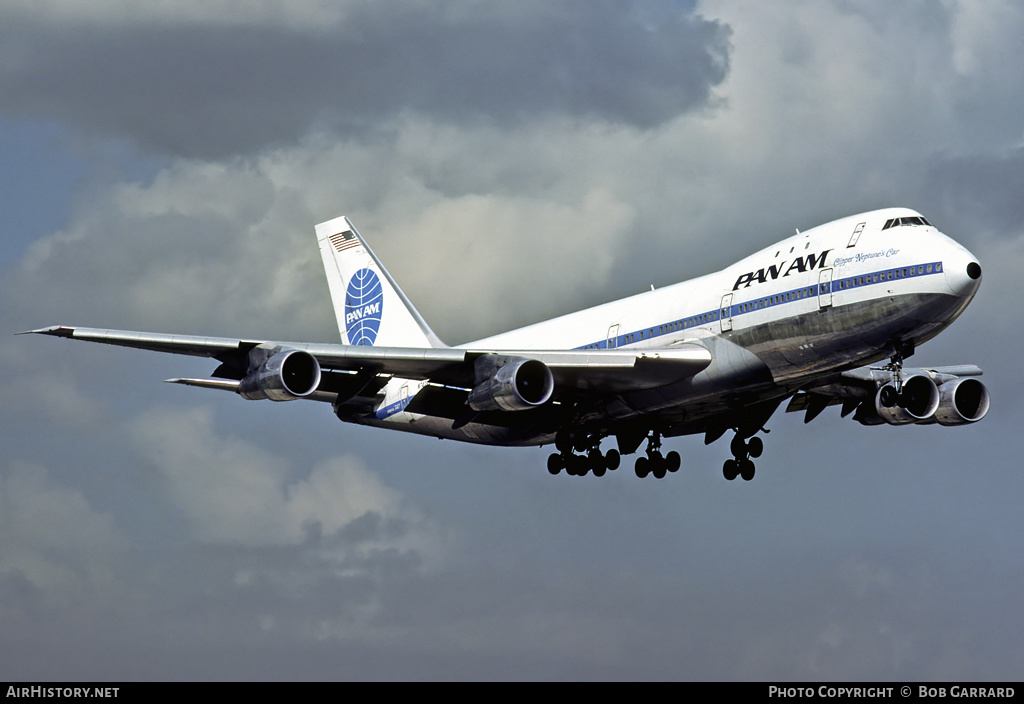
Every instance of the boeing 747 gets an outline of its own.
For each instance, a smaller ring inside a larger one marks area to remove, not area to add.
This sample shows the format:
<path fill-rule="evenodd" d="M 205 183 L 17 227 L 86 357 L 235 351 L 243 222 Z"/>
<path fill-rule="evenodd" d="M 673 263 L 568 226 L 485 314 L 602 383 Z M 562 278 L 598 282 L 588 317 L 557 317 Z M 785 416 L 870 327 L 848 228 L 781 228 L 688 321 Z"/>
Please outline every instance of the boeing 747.
<path fill-rule="evenodd" d="M 173 383 L 229 391 L 249 400 L 310 400 L 328 403 L 341 421 L 475 443 L 509 446 L 555 445 L 547 463 L 549 472 L 601 476 L 647 444 L 635 463 L 635 475 L 661 477 L 680 468 L 679 452 L 661 453 L 663 438 L 702 433 L 707 444 L 732 431 L 731 456 L 722 466 L 725 479 L 752 479 L 764 445 L 759 433 L 784 401 L 808 422 L 832 404 L 864 425 L 971 424 L 986 416 L 990 397 L 977 366 L 908 368 L 903 363 L 921 345 L 948 327 L 966 308 L 980 287 L 981 267 L 974 256 L 911 209 L 891 208 L 845 218 L 796 234 L 715 273 L 455 347 L 442 343 L 347 217 L 336 218 L 315 227 L 341 337 L 341 345 L 206 337 L 58 326 L 29 331 L 40 334 L 214 359 L 219 363 L 209 378 L 169 378 Z M 607 438 L 615 444 L 605 452 L 600 447 Z"/>

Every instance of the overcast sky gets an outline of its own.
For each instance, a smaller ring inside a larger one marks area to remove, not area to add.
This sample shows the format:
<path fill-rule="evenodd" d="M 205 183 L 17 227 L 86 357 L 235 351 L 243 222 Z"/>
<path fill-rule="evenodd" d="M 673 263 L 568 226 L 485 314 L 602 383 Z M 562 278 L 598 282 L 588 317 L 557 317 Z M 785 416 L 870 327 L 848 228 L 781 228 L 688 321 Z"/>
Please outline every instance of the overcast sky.
<path fill-rule="evenodd" d="M 277 1 L 8 0 L 0 6 L 0 667 L 4 680 L 470 678 L 1018 680 L 1024 668 L 1022 419 L 1020 267 L 1024 243 L 1024 6 L 1010 0 L 719 2 Z M 979 257 L 985 278 L 975 302 L 950 330 L 918 350 L 912 364 L 979 364 L 994 398 L 988 419 L 972 427 L 863 427 L 830 409 L 811 424 L 780 412 L 771 422 L 754 482 L 724 481 L 727 440 L 673 439 L 684 468 L 663 481 L 634 477 L 631 459 L 602 479 L 547 475 L 544 449 L 483 448 L 339 424 L 326 404 L 249 402 L 229 394 L 159 383 L 168 377 L 209 375 L 210 362 L 10 333 L 55 324 L 326 342 L 338 340 L 312 226 L 342 213 L 350 216 L 443 339 L 454 344 L 715 270 L 777 239 L 841 216 L 892 205 L 914 207 Z"/>

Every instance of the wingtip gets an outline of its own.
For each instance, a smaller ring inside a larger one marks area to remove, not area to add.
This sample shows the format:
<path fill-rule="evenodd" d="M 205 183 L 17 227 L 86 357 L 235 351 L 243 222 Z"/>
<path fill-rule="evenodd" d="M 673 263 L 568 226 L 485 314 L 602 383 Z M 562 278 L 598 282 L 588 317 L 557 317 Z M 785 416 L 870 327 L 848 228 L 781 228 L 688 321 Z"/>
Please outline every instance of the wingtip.
<path fill-rule="evenodd" d="M 73 326 L 56 325 L 37 329 L 23 331 L 15 333 L 15 335 L 38 334 L 50 335 L 64 337 L 72 337 L 75 329 Z"/>

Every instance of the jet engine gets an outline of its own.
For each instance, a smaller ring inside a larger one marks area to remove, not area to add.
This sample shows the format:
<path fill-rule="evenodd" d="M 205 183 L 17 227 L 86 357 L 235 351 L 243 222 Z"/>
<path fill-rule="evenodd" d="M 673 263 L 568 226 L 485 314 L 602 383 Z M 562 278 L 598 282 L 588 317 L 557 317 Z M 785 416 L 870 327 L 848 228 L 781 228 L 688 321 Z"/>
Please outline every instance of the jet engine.
<path fill-rule="evenodd" d="M 287 401 L 307 397 L 317 389 L 321 378 L 321 370 L 316 358 L 306 352 L 298 350 L 262 350 L 258 348 L 250 352 L 250 372 L 240 381 L 237 392 L 243 397 L 250 400 L 269 399 L 275 401 Z M 260 357 L 264 357 L 263 361 L 258 361 Z"/>
<path fill-rule="evenodd" d="M 554 388 L 552 371 L 542 362 L 532 359 L 488 354 L 477 359 L 475 365 L 477 384 L 469 394 L 467 404 L 475 411 L 501 410 L 508 411 L 528 410 L 546 402 L 551 398 Z"/>
<path fill-rule="evenodd" d="M 951 426 L 969 424 L 982 419 L 988 412 L 990 399 L 987 387 L 979 380 L 972 378 L 960 378 L 944 383 L 939 388 L 940 400 L 938 409 L 935 413 L 935 420 L 942 425 Z"/>
<path fill-rule="evenodd" d="M 917 375 L 905 380 L 902 385 L 902 391 L 899 395 L 892 384 L 885 384 L 878 389 L 874 401 L 875 411 L 883 421 L 892 425 L 899 425 L 927 421 L 940 406 L 940 396 L 939 389 L 929 376 Z"/>

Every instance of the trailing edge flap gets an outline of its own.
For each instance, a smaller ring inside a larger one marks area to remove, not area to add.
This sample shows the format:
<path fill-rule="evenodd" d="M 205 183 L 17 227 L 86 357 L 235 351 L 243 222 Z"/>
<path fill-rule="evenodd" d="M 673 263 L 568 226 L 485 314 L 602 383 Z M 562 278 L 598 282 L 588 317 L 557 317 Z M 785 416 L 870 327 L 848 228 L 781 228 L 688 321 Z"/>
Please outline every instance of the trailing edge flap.
<path fill-rule="evenodd" d="M 404 378 L 421 379 L 444 385 L 471 388 L 475 383 L 474 361 L 485 353 L 541 361 L 550 368 L 557 390 L 570 388 L 599 393 L 619 393 L 660 386 L 692 376 L 707 367 L 711 361 L 710 351 L 698 345 L 677 346 L 670 350 L 633 351 L 629 350 L 569 350 L 563 351 L 541 350 L 470 350 L 455 348 L 430 349 L 420 348 L 393 348 L 321 345 L 293 345 L 314 355 L 324 367 L 350 370 L 367 369 Z"/>
<path fill-rule="evenodd" d="M 599 393 L 619 393 L 660 386 L 695 375 L 711 363 L 711 353 L 698 344 L 679 345 L 669 349 L 631 350 L 627 348 L 612 350 L 476 350 L 457 348 L 389 347 L 283 342 L 193 336 L 62 326 L 54 326 L 28 332 L 113 345 L 195 356 L 237 360 L 239 355 L 257 347 L 303 350 L 313 355 L 324 369 L 344 371 L 371 371 L 378 374 L 431 381 L 438 384 L 468 388 L 474 385 L 474 361 L 484 354 L 495 354 L 539 360 L 550 368 L 558 389 L 572 388 Z"/>

